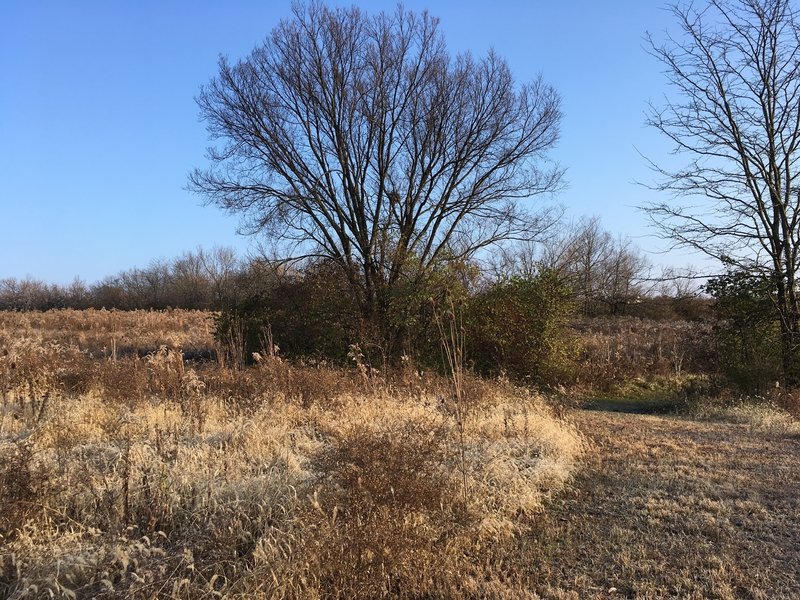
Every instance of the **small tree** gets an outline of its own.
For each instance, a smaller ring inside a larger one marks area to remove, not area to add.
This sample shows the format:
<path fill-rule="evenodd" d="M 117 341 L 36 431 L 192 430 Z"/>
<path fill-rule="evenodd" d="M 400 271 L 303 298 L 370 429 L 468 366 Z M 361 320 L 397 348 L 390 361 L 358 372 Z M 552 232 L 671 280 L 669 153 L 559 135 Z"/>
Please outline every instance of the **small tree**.
<path fill-rule="evenodd" d="M 505 61 L 492 52 L 482 59 L 448 54 L 435 17 L 403 11 L 369 16 L 356 8 L 334 9 L 313 3 L 296 6 L 293 19 L 282 22 L 250 56 L 234 64 L 222 57 L 217 78 L 203 88 L 197 100 L 211 136 L 221 144 L 208 152 L 212 167 L 192 173 L 190 187 L 221 208 L 247 217 L 246 231 L 262 233 L 278 244 L 285 258 L 325 258 L 337 266 L 355 292 L 365 320 L 378 323 L 398 286 L 416 288 L 445 260 L 465 261 L 482 249 L 507 239 L 535 237 L 542 224 L 520 200 L 557 189 L 562 171 L 547 164 L 546 154 L 559 139 L 560 101 L 554 89 L 540 80 L 517 86 Z"/>
<path fill-rule="evenodd" d="M 710 279 L 705 290 L 715 299 L 714 312 L 720 323 L 715 326 L 717 355 L 722 372 L 737 386 L 747 391 L 762 391 L 773 384 L 780 375 L 780 330 L 770 296 L 775 286 L 767 279 L 742 271 L 730 271 L 724 275 Z"/>

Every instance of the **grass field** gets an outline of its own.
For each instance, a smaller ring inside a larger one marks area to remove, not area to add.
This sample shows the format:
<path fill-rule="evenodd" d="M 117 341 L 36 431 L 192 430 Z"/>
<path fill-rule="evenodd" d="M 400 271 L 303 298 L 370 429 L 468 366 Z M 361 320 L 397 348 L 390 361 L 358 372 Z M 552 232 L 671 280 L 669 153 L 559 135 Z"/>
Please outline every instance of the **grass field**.
<path fill-rule="evenodd" d="M 800 427 L 781 412 L 750 408 L 717 413 L 711 421 L 671 415 L 649 415 L 586 409 L 575 414 L 578 425 L 590 441 L 585 464 L 569 489 L 549 503 L 526 546 L 536 583 L 532 587 L 544 598 L 747 598 L 764 599 L 800 597 Z"/>
<path fill-rule="evenodd" d="M 489 382 L 466 376 L 457 395 L 450 379 L 405 368 L 377 374 L 356 363 L 351 369 L 296 364 L 265 355 L 252 367 L 232 370 L 217 363 L 210 315 L 200 312 L 59 311 L 46 313 L 0 313 L 0 598 L 637 598 L 800 598 L 800 425 L 781 410 L 745 404 L 721 408 L 699 402 L 690 413 L 658 388 L 634 382 L 627 398 L 608 394 L 570 409 L 505 382 Z"/>
<path fill-rule="evenodd" d="M 213 361 L 187 362 L 181 351 L 188 346 L 195 355 L 214 355 L 207 314 L 176 311 L 164 314 L 61 311 L 49 314 L 0 314 L 0 598 L 238 598 L 513 597 L 518 593 L 516 541 L 529 530 L 532 518 L 569 478 L 582 451 L 582 439 L 572 424 L 557 418 L 540 397 L 509 385 L 465 378 L 458 401 L 450 380 L 405 369 L 379 376 L 366 370 L 294 365 L 265 355 L 256 366 L 241 370 L 225 368 Z"/>

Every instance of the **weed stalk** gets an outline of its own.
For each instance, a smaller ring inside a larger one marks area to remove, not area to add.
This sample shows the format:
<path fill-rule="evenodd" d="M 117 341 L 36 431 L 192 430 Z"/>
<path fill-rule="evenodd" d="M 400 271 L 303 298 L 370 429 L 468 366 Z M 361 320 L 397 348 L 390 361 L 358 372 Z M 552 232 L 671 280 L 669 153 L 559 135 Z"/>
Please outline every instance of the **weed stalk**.
<path fill-rule="evenodd" d="M 452 386 L 458 438 L 459 468 L 461 473 L 461 485 L 464 503 L 467 504 L 468 496 L 468 476 L 466 457 L 466 436 L 465 429 L 466 409 L 464 389 L 464 345 L 465 339 L 462 313 L 457 308 L 452 298 L 446 298 L 447 305 L 443 314 L 434 307 L 434 315 L 439 333 L 444 360 Z"/>

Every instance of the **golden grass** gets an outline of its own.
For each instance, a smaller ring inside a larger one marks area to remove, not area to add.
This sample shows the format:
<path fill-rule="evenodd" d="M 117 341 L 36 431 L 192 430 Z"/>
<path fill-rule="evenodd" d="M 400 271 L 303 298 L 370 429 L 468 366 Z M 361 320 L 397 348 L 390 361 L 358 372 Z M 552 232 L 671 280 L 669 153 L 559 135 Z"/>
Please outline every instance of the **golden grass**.
<path fill-rule="evenodd" d="M 502 382 L 486 382 L 464 375 L 458 405 L 448 379 L 417 373 L 410 364 L 395 374 L 296 365 L 266 356 L 256 366 L 235 372 L 210 361 L 187 361 L 182 349 L 209 355 L 214 346 L 207 312 L 56 311 L 0 315 L 0 598 L 589 598 L 800 598 L 800 428 L 788 412 L 797 400 L 783 393 L 767 403 L 693 403 L 690 418 L 579 411 L 557 419 L 542 398 Z"/>
<path fill-rule="evenodd" d="M 444 380 L 408 372 L 381 379 L 334 369 L 294 366 L 274 357 L 252 368 L 236 373 L 213 363 L 186 363 L 180 349 L 211 347 L 207 313 L 167 312 L 57 311 L 53 313 L 0 314 L 0 598 L 212 598 L 527 597 L 513 554 L 546 500 L 567 482 L 584 445 L 575 427 L 555 417 L 540 398 L 510 385 L 470 381 L 461 437 Z M 97 351 L 111 334 L 128 353 Z M 466 457 L 466 502 L 462 491 L 461 455 Z"/>
<path fill-rule="evenodd" d="M 153 311 L 140 310 L 128 311 L 97 309 L 76 310 L 71 308 L 41 312 L 16 312 L 0 311 L 0 335 L 18 339 L 33 339 L 38 341 L 56 343 L 66 346 L 76 346 L 96 357 L 111 357 L 115 347 L 120 357 L 137 351 L 152 351 L 163 345 L 184 350 L 209 349 L 215 346 L 213 338 L 213 313 L 205 311 L 183 310 Z"/>
<path fill-rule="evenodd" d="M 782 398 L 779 390 L 770 397 L 745 397 L 733 401 L 729 400 L 723 402 L 719 400 L 711 401 L 702 399 L 690 405 L 690 413 L 694 418 L 699 420 L 723 422 L 743 425 L 754 431 L 779 438 L 787 436 L 800 436 L 800 422 L 795 414 L 783 406 L 788 405 L 794 408 L 794 399 L 790 398 L 788 403 Z"/>

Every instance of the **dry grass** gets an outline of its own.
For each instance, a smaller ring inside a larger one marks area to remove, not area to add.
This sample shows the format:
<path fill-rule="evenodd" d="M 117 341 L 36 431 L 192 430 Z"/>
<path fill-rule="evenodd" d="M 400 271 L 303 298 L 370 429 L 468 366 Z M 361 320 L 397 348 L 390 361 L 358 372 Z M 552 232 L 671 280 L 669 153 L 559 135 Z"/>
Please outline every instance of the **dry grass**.
<path fill-rule="evenodd" d="M 719 399 L 711 400 L 706 399 L 690 404 L 689 413 L 694 419 L 743 425 L 766 436 L 771 435 L 780 438 L 787 436 L 793 436 L 800 437 L 800 423 L 797 419 L 797 411 L 793 410 L 796 401 L 791 397 L 788 402 L 776 394 L 769 397 L 748 397 L 723 401 Z"/>
<path fill-rule="evenodd" d="M 54 313 L 0 314 L 0 598 L 228 598 L 527 597 L 517 549 L 546 498 L 564 486 L 583 447 L 575 427 L 555 417 L 538 397 L 510 386 L 467 379 L 460 427 L 446 380 L 419 376 L 411 367 L 390 377 L 318 367 L 305 367 L 266 357 L 255 367 L 236 372 L 212 363 L 187 363 L 181 349 L 211 347 L 206 313 L 141 313 L 59 311 Z M 117 352 L 107 350 L 110 334 Z M 468 495 L 459 494 L 465 478 Z"/>
<path fill-rule="evenodd" d="M 212 350 L 215 346 L 213 338 L 213 314 L 206 311 L 181 310 L 153 311 L 138 310 L 130 311 L 88 309 L 84 310 L 65 309 L 42 312 L 14 312 L 0 311 L 0 335 L 77 347 L 96 357 L 113 358 L 114 352 L 120 358 L 136 354 L 148 354 L 163 345 L 188 352 Z"/>
<path fill-rule="evenodd" d="M 212 361 L 185 360 L 184 346 L 207 356 L 213 348 L 207 313 L 56 312 L 0 315 L 0 598 L 595 598 L 800 598 L 800 428 L 789 414 L 797 399 L 781 393 L 770 403 L 694 403 L 691 418 L 576 410 L 561 420 L 536 396 L 504 383 L 482 381 L 460 372 L 458 395 L 449 379 L 417 373 L 411 364 L 392 374 L 297 365 L 266 355 L 252 368 L 231 371 Z M 625 330 L 620 345 L 641 349 Z M 623 411 L 650 401 L 649 396 L 618 407 Z M 109 351 L 108 336 L 125 342 Z M 574 476 L 580 456 L 586 465 Z"/>
<path fill-rule="evenodd" d="M 580 427 L 591 439 L 588 465 L 568 492 L 553 500 L 535 532 L 526 540 L 524 552 L 531 557 L 530 569 L 537 581 L 532 588 L 545 598 L 674 598 L 767 599 L 800 597 L 800 438 L 796 424 L 784 414 L 752 408 L 735 422 L 697 421 L 684 418 L 587 411 L 576 414 Z"/>
<path fill-rule="evenodd" d="M 706 372 L 712 367 L 712 324 L 692 321 L 659 321 L 629 317 L 599 317 L 578 319 L 571 325 L 578 338 L 580 354 L 577 364 L 576 383 L 586 388 L 608 392 L 637 377 L 678 377 L 692 373 L 698 374 Z"/>

